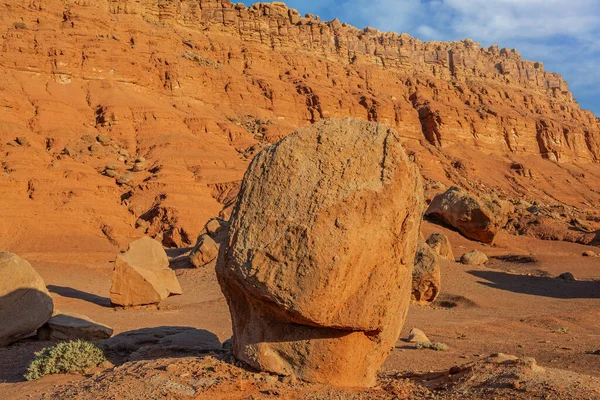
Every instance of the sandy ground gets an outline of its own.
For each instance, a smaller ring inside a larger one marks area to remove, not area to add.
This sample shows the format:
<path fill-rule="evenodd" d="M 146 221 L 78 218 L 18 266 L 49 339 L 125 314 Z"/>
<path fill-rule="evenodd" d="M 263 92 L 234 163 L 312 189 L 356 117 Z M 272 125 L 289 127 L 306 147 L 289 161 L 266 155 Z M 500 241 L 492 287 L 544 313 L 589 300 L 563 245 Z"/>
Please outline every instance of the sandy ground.
<path fill-rule="evenodd" d="M 487 266 L 474 268 L 451 262 L 442 262 L 442 293 L 433 307 L 412 307 L 399 340 L 384 365 L 384 371 L 426 372 L 437 371 L 479 360 L 492 353 L 503 353 L 534 357 L 540 365 L 600 377 L 600 356 L 593 354 L 600 346 L 600 321 L 597 316 L 600 305 L 600 258 L 581 257 L 583 251 L 596 248 L 571 243 L 542 241 L 535 239 L 501 234 L 492 247 L 469 241 L 453 231 L 425 222 L 422 229 L 426 237 L 433 232 L 443 232 L 449 236 L 456 257 L 473 249 L 484 251 L 491 259 Z M 117 309 L 110 307 L 109 293 L 113 254 L 86 254 L 81 256 L 85 261 L 80 262 L 74 257 L 62 264 L 43 262 L 44 254 L 23 254 L 43 276 L 55 302 L 56 309 L 84 314 L 115 329 L 115 334 L 141 328 L 164 326 L 187 326 L 210 331 L 223 342 L 231 336 L 230 318 L 226 302 L 220 291 L 213 269 L 189 269 L 184 262 L 177 261 L 178 251 L 170 253 L 174 260 L 173 265 L 184 290 L 184 295 L 170 298 L 158 306 L 133 309 Z M 25 341 L 0 350 L 0 391 L 2 398 L 31 398 L 47 391 L 57 383 L 79 378 L 70 376 L 46 378 L 34 383 L 24 382 L 22 376 L 34 352 L 48 343 Z M 432 341 L 446 343 L 450 349 L 444 352 L 417 350 L 402 340 L 414 326 L 424 330 Z M 492 257 L 508 254 L 535 255 L 538 261 L 531 263 L 507 262 Z M 574 274 L 576 281 L 564 281 L 555 277 L 566 271 Z"/>

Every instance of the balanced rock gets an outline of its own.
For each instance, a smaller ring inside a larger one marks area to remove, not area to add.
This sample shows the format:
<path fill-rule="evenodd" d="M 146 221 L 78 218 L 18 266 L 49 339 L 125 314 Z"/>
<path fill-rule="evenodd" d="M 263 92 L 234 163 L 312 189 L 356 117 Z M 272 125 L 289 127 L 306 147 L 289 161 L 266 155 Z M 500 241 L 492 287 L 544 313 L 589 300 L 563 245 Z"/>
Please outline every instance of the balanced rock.
<path fill-rule="evenodd" d="M 439 294 L 441 289 L 441 280 L 440 263 L 438 257 L 434 251 L 424 242 L 419 241 L 415 256 L 413 273 L 412 278 L 412 293 L 411 300 L 414 305 L 426 306 L 435 301 Z"/>
<path fill-rule="evenodd" d="M 169 260 L 161 244 L 157 240 L 145 237 L 130 243 L 128 251 L 117 256 L 112 277 L 112 284 L 110 298 L 113 304 L 124 306 L 131 306 L 157 303 L 172 295 L 183 294 L 173 270 L 169 268 Z"/>
<path fill-rule="evenodd" d="M 482 265 L 488 262 L 488 257 L 482 252 L 475 250 L 473 250 L 462 255 L 460 261 L 462 264 L 469 265 Z"/>
<path fill-rule="evenodd" d="M 426 211 L 426 215 L 435 217 L 440 219 L 445 223 L 457 229 L 467 238 L 479 241 L 485 243 L 492 243 L 496 235 L 507 223 L 508 207 L 507 203 L 497 199 L 487 198 L 478 198 L 457 187 L 452 187 L 444 193 L 437 195 L 433 200 Z"/>
<path fill-rule="evenodd" d="M 302 129 L 263 151 L 254 158 L 244 178 L 230 224 L 227 245 L 217 263 L 217 274 L 231 311 L 234 337 L 233 356 L 254 368 L 282 375 L 293 375 L 306 381 L 323 382 L 339 386 L 370 386 L 375 384 L 377 372 L 396 340 L 402 327 L 410 301 L 413 263 L 423 207 L 422 183 L 418 169 L 408 158 L 396 132 L 375 123 L 345 119 L 323 121 Z"/>
<path fill-rule="evenodd" d="M 455 259 L 450 242 L 447 236 L 441 233 L 432 233 L 428 238 L 426 242 L 433 251 L 439 256 L 443 259 L 451 261 L 455 261 Z"/>
<path fill-rule="evenodd" d="M 67 313 L 61 312 L 54 315 L 38 332 L 38 338 L 41 340 L 74 340 L 78 339 L 90 341 L 107 339 L 111 337 L 113 333 L 113 329 L 102 324 L 96 322 L 85 316 L 73 313 Z"/>
<path fill-rule="evenodd" d="M 5 346 L 33 333 L 51 318 L 53 310 L 53 302 L 46 288 L 44 281 L 27 261 L 10 252 L 0 252 L 0 346 Z"/>
<path fill-rule="evenodd" d="M 191 252 L 190 257 L 190 262 L 197 268 L 203 267 L 211 262 L 217 258 L 219 252 L 219 248 L 216 242 L 207 234 L 203 234 L 198 238 L 198 242 Z"/>

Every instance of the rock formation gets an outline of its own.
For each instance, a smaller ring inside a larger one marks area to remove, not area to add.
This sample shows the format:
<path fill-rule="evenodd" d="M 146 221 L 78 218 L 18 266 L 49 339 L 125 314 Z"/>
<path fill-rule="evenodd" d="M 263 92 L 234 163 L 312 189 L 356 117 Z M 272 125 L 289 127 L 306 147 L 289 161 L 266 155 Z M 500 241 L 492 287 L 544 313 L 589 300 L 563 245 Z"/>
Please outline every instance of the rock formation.
<path fill-rule="evenodd" d="M 525 60 L 513 49 L 483 48 L 471 40 L 450 43 L 424 42 L 405 34 L 383 33 L 371 28 L 358 29 L 336 20 L 327 23 L 313 16 L 304 17 L 281 3 L 263 3 L 248 7 L 223 0 L 160 1 L 156 0 L 51 0 L 22 2 L 5 0 L 0 20 L 4 43 L 0 55 L 0 150 L 2 154 L 0 178 L 6 214 L 0 221 L 0 246 L 15 245 L 14 252 L 35 247 L 67 253 L 82 245 L 106 252 L 122 248 L 141 233 L 173 246 L 189 247 L 207 220 L 222 213 L 227 217 L 249 161 L 261 148 L 306 125 L 324 118 L 349 116 L 382 123 L 394 128 L 428 180 L 461 186 L 478 195 L 495 190 L 506 198 L 542 199 L 592 212 L 600 197 L 594 189 L 600 181 L 600 124 L 595 116 L 579 107 L 561 76 L 545 70 L 543 64 Z"/>
<path fill-rule="evenodd" d="M 227 245 L 217 264 L 217 274 L 231 311 L 234 336 L 233 355 L 255 368 L 283 375 L 294 375 L 307 381 L 326 382 L 340 386 L 369 386 L 375 383 L 376 373 L 400 333 L 410 299 L 413 262 L 423 206 L 422 182 L 417 168 L 408 158 L 395 132 L 380 125 L 351 119 L 337 120 L 332 119 L 304 128 L 261 152 L 252 162 L 243 181 L 238 202 L 233 212 Z"/>
<path fill-rule="evenodd" d="M 429 305 L 436 300 L 441 290 L 441 279 L 440 262 L 436 253 L 425 242 L 419 241 L 417 247 L 414 263 L 414 268 L 412 278 L 412 294 L 411 299 L 413 304 L 423 306 Z"/>
<path fill-rule="evenodd" d="M 431 248 L 435 253 L 443 259 L 450 261 L 455 261 L 454 255 L 452 249 L 450 242 L 447 236 L 443 234 L 439 233 L 433 233 L 427 238 L 426 242 Z"/>
<path fill-rule="evenodd" d="M 55 314 L 46 324 L 39 329 L 38 334 L 39 340 L 54 340 L 58 341 L 67 340 L 75 340 L 79 339 L 89 341 L 108 339 L 112 336 L 113 332 L 112 328 L 96 322 L 85 316 L 77 314 L 60 312 Z"/>
<path fill-rule="evenodd" d="M 169 267 L 169 260 L 161 244 L 157 240 L 145 237 L 131 243 L 127 252 L 118 255 L 115 262 L 110 293 L 111 304 L 125 306 L 131 306 L 157 303 L 172 295 L 183 294 L 175 274 Z"/>
<path fill-rule="evenodd" d="M 435 197 L 426 212 L 425 215 L 441 219 L 441 221 L 459 230 L 462 234 L 468 238 L 486 243 L 492 243 L 499 230 L 505 226 L 508 220 L 507 215 L 507 205 L 497 199 L 485 198 L 479 198 L 457 187 L 452 187 L 445 192 Z"/>
<path fill-rule="evenodd" d="M 0 252 L 0 346 L 4 346 L 23 338 L 33 333 L 51 318 L 53 310 L 53 302 L 47 290 L 43 280 L 27 261 L 9 252 Z"/>

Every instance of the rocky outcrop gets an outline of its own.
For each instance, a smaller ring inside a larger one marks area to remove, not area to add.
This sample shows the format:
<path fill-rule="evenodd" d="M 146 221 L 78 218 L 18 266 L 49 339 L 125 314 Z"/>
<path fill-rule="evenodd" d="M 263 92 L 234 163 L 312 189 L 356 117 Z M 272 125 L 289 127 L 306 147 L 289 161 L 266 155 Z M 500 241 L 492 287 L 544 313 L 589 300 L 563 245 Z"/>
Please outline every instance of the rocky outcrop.
<path fill-rule="evenodd" d="M 96 322 L 85 316 L 73 313 L 60 312 L 55 314 L 44 326 L 39 329 L 37 337 L 41 340 L 52 340 L 56 341 L 67 340 L 75 340 L 79 339 L 88 341 L 101 340 L 110 338 L 113 333 L 113 329 L 105 325 Z"/>
<path fill-rule="evenodd" d="M 233 355 L 255 368 L 283 375 L 294 375 L 307 381 L 326 382 L 340 386 L 369 386 L 375 383 L 376 373 L 399 334 L 410 302 L 412 268 L 420 224 L 423 198 L 422 183 L 417 167 L 409 160 L 395 132 L 380 125 L 351 119 L 322 121 L 299 131 L 263 151 L 254 159 L 245 176 L 238 201 L 232 216 L 227 246 L 217 264 L 217 274 L 231 311 L 234 336 Z"/>
<path fill-rule="evenodd" d="M 441 258 L 450 261 L 455 261 L 455 259 L 450 242 L 447 236 L 441 233 L 433 233 L 427 238 L 426 242 L 437 255 Z"/>
<path fill-rule="evenodd" d="M 0 346 L 5 346 L 29 335 L 33 334 L 52 317 L 53 307 L 53 302 L 47 290 L 43 280 L 27 261 L 10 252 L 0 252 Z"/>
<path fill-rule="evenodd" d="M 433 200 L 424 215 L 440 219 L 443 222 L 459 230 L 462 234 L 468 238 L 486 243 L 492 243 L 499 230 L 505 226 L 508 220 L 508 205 L 498 199 L 490 198 L 478 198 L 457 187 L 452 187 L 444 193 L 437 195 Z"/>
<path fill-rule="evenodd" d="M 434 302 L 437 298 L 441 290 L 441 279 L 440 262 L 436 253 L 425 242 L 419 241 L 417 247 L 415 256 L 413 273 L 412 278 L 412 294 L 411 299 L 413 304 L 421 306 L 427 306 Z"/>
<path fill-rule="evenodd" d="M 475 42 L 427 43 L 405 34 L 382 33 L 372 29 L 357 29 L 343 23 L 302 16 L 281 4 L 263 3 L 248 7 L 224 1 L 93 0 L 73 1 L 46 0 L 23 3 L 6 0 L 0 24 L 4 36 L 0 61 L 2 104 L 0 119 L 1 180 L 7 213 L 0 221 L 0 247 L 12 245 L 10 237 L 19 237 L 23 249 L 40 246 L 55 252 L 73 252 L 72 240 L 56 240 L 56 228 L 85 242 L 96 251 L 115 251 L 142 234 L 158 239 L 167 247 L 191 247 L 207 220 L 218 215 L 228 219 L 243 174 L 255 153 L 298 129 L 323 118 L 351 116 L 384 124 L 395 129 L 428 180 L 464 186 L 478 195 L 493 187 L 508 197 L 546 200 L 592 211 L 600 196 L 594 189 L 600 180 L 600 126 L 595 116 L 579 108 L 561 77 L 546 71 L 541 64 L 522 59 L 516 51 L 494 47 L 482 48 Z M 14 25 L 15 21 L 40 21 L 18 29 Z M 35 215 L 45 215 L 42 223 Z"/>
<path fill-rule="evenodd" d="M 123 306 L 133 306 L 157 303 L 172 295 L 182 294 L 181 288 L 173 270 L 169 269 L 169 260 L 161 244 L 152 238 L 144 237 L 131 243 L 128 250 L 124 253 L 117 256 L 112 276 L 112 285 L 110 291 L 110 299 L 112 304 Z"/>

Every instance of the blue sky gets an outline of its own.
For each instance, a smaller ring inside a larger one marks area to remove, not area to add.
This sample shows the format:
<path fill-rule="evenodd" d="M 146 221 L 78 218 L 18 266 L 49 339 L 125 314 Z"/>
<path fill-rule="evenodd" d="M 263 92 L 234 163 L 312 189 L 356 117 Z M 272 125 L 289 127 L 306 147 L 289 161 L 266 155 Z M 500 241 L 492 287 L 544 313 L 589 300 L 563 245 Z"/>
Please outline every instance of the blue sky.
<path fill-rule="evenodd" d="M 501 47 L 516 48 L 525 59 L 544 62 L 545 70 L 560 73 L 567 80 L 574 95 L 582 107 L 600 115 L 600 0 L 317 0 L 287 0 L 286 4 L 304 14 L 309 13 L 319 15 L 324 21 L 336 18 L 361 28 L 369 26 L 385 31 L 405 32 L 422 40 L 454 41 L 469 38 L 486 46 L 497 44 Z M 243 1 L 249 6 L 252 1 Z"/>

